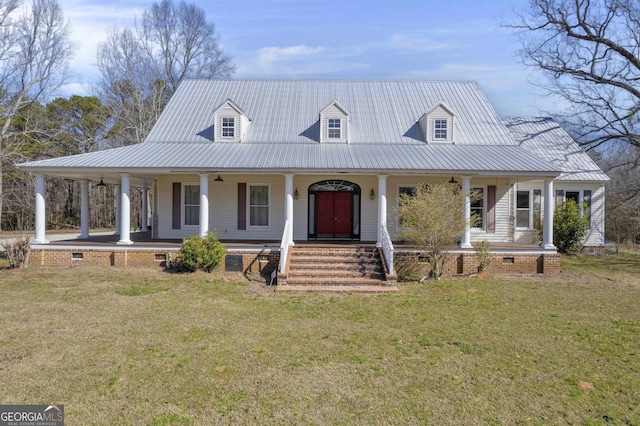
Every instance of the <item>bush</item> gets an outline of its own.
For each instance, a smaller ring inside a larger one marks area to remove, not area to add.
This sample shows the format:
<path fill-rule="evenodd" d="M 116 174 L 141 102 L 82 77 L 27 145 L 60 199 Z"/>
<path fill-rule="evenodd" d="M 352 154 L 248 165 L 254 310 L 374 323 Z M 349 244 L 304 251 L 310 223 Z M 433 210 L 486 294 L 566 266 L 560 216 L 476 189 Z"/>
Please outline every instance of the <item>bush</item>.
<path fill-rule="evenodd" d="M 588 229 L 588 221 L 586 217 L 580 213 L 579 205 L 574 200 L 567 200 L 567 202 L 556 206 L 554 215 L 553 232 L 553 241 L 555 246 L 562 252 L 569 254 L 577 254 L 581 250 L 586 233 Z"/>
<path fill-rule="evenodd" d="M 484 240 L 474 245 L 477 256 L 478 262 L 478 272 L 484 272 L 486 268 L 490 265 L 492 261 L 491 254 L 489 248 L 489 243 L 485 240 Z"/>
<path fill-rule="evenodd" d="M 9 265 L 10 268 L 17 268 L 24 269 L 28 267 L 29 256 L 30 252 L 30 244 L 31 238 L 26 236 L 22 236 L 6 242 L 0 243 L 5 250 Z"/>
<path fill-rule="evenodd" d="M 194 271 L 200 269 L 209 272 L 213 271 L 225 258 L 226 250 L 224 246 L 218 239 L 217 235 L 208 232 L 205 237 L 196 236 L 192 236 L 184 240 L 180 252 L 180 262 L 187 270 Z"/>

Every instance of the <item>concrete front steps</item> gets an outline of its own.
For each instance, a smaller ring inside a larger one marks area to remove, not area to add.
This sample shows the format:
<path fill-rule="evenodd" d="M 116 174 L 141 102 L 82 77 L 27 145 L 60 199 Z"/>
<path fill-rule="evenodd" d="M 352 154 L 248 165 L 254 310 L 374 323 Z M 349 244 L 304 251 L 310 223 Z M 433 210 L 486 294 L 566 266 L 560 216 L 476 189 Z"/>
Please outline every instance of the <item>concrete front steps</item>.
<path fill-rule="evenodd" d="M 389 293 L 398 291 L 396 284 L 395 277 L 389 277 L 385 272 L 385 266 L 378 248 L 373 246 L 361 246 L 327 247 L 299 245 L 291 248 L 288 271 L 285 277 L 279 275 L 279 282 L 276 291 L 281 292 L 349 292 L 372 293 Z"/>

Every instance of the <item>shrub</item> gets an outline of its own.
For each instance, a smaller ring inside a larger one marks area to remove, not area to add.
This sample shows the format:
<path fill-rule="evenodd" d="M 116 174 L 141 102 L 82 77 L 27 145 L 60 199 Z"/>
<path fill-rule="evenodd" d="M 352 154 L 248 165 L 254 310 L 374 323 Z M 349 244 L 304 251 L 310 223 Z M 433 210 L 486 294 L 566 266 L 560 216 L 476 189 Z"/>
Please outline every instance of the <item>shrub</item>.
<path fill-rule="evenodd" d="M 209 272 L 213 271 L 224 259 L 226 252 L 224 245 L 219 241 L 217 235 L 208 232 L 205 237 L 196 236 L 192 236 L 184 240 L 180 252 L 180 262 L 187 270 L 194 271 L 200 269 Z"/>
<path fill-rule="evenodd" d="M 30 244 L 31 238 L 26 236 L 21 236 L 7 242 L 3 242 L 0 244 L 5 249 L 10 268 L 17 268 L 24 269 L 28 267 L 28 263 L 30 251 Z"/>
<path fill-rule="evenodd" d="M 489 250 L 489 243 L 485 240 L 484 240 L 474 245 L 477 256 L 478 262 L 478 272 L 484 272 L 486 268 L 490 265 L 492 260 L 491 258 L 491 254 Z"/>
<path fill-rule="evenodd" d="M 588 221 L 586 217 L 580 213 L 579 205 L 573 200 L 567 200 L 567 202 L 556 206 L 554 215 L 553 232 L 553 241 L 555 246 L 562 252 L 569 254 L 577 254 L 582 247 L 583 243 L 588 227 Z"/>

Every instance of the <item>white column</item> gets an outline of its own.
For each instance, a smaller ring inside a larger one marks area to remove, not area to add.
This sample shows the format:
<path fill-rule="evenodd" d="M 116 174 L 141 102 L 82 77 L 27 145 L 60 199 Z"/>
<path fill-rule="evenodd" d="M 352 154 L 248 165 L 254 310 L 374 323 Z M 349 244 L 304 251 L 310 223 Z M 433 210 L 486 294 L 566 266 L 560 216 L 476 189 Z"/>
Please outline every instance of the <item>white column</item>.
<path fill-rule="evenodd" d="M 285 223 L 289 222 L 289 231 L 287 236 L 287 240 L 290 245 L 294 245 L 293 236 L 293 180 L 294 174 L 285 174 Z"/>
<path fill-rule="evenodd" d="M 39 174 L 35 176 L 35 238 L 32 243 L 41 244 L 45 244 L 49 242 L 46 239 L 46 221 L 45 198 L 45 176 Z"/>
<path fill-rule="evenodd" d="M 544 214 L 543 237 L 543 243 L 542 245 L 544 249 L 557 249 L 553 243 L 553 226 L 555 202 L 553 192 L 553 179 L 545 179 L 544 184 Z"/>
<path fill-rule="evenodd" d="M 461 248 L 472 248 L 470 241 L 470 219 L 471 215 L 470 202 L 470 193 L 471 189 L 470 184 L 470 177 L 464 176 L 462 178 L 462 189 L 464 198 L 463 205 L 463 218 L 465 222 L 465 227 L 464 232 L 461 239 Z"/>
<path fill-rule="evenodd" d="M 114 235 L 120 235 L 121 231 L 120 229 L 121 227 L 121 186 L 116 184 L 115 189 L 115 230 Z"/>
<path fill-rule="evenodd" d="M 382 225 L 386 226 L 387 222 L 387 200 L 386 196 L 387 184 L 387 175 L 378 175 L 378 209 L 377 232 L 377 241 L 376 245 L 379 247 L 382 247 L 382 242 L 383 238 L 382 233 Z"/>
<path fill-rule="evenodd" d="M 206 235 L 209 230 L 209 205 L 208 174 L 200 174 L 200 201 L 199 224 L 199 234 L 202 238 Z"/>
<path fill-rule="evenodd" d="M 126 245 L 134 243 L 130 239 L 130 222 L 131 224 L 130 215 L 130 179 L 128 174 L 124 173 L 121 176 L 121 186 L 120 209 L 120 239 L 117 244 Z"/>
<path fill-rule="evenodd" d="M 87 180 L 83 180 L 80 182 L 81 192 L 81 209 L 80 213 L 81 231 L 79 238 L 81 239 L 85 239 L 89 238 L 89 223 L 90 219 L 89 210 L 89 183 Z"/>

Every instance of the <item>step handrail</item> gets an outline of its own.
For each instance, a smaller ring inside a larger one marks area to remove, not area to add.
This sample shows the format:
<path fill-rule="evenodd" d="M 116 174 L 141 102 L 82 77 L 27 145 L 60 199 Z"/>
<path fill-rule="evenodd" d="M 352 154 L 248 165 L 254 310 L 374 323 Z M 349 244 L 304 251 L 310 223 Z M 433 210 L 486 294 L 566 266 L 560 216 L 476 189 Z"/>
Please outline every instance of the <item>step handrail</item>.
<path fill-rule="evenodd" d="M 283 274 L 286 273 L 287 260 L 289 248 L 292 244 L 291 233 L 291 222 L 288 220 L 286 220 L 280 247 L 280 270 L 279 272 Z"/>
<path fill-rule="evenodd" d="M 394 275 L 394 247 L 390 236 L 386 227 L 384 223 L 381 226 L 382 245 L 382 249 L 388 269 L 389 275 Z"/>

